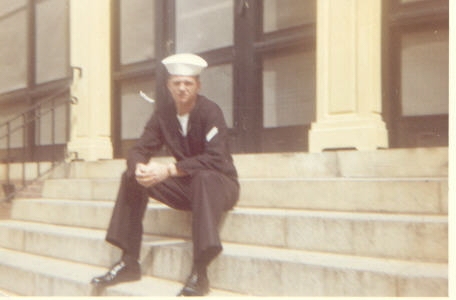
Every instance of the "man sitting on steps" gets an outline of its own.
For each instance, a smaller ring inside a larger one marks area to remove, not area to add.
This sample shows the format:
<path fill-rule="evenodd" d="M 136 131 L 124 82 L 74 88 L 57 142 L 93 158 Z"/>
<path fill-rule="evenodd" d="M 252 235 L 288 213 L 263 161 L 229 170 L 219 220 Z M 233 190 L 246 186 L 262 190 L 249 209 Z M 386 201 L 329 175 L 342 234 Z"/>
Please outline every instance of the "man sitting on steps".
<path fill-rule="evenodd" d="M 149 196 L 175 209 L 192 211 L 193 266 L 191 273 L 178 296 L 203 296 L 209 292 L 209 283 L 207 275 L 207 268 L 210 263 L 222 250 L 218 229 L 219 222 L 224 212 L 231 209 L 237 202 L 240 190 L 236 171 L 228 145 L 228 129 L 221 110 L 217 104 L 199 94 L 201 84 L 199 78 L 200 72 L 208 65 L 201 57 L 191 54 L 176 54 L 162 60 L 169 74 L 167 84 L 172 100 L 155 111 L 148 122 L 138 142 L 129 152 L 127 160 L 127 170 L 123 173 L 117 198 L 106 237 L 108 242 L 122 249 L 122 258 L 106 274 L 92 279 L 91 283 L 97 286 L 107 286 L 128 281 L 140 280 L 141 274 L 139 259 L 143 230 L 142 223 Z M 155 162 L 153 157 L 164 144 L 175 158 L 177 162 L 166 165 Z"/>

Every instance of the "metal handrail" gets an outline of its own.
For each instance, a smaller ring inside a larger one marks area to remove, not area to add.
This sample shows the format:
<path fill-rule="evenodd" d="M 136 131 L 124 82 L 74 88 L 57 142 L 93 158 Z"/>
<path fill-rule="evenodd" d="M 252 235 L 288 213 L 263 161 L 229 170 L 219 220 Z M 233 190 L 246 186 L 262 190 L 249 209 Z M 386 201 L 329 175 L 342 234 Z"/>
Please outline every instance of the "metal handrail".
<path fill-rule="evenodd" d="M 78 99 L 70 96 L 61 101 L 56 101 L 57 97 L 69 92 L 69 85 L 63 88 L 58 90 L 50 96 L 28 108 L 26 111 L 18 114 L 4 123 L 0 124 L 0 128 L 6 128 L 6 133 L 0 136 L 0 141 L 6 138 L 6 148 L 1 148 L 6 151 L 6 155 L 1 159 L 6 165 L 6 183 L 2 183 L 5 196 L 0 202 L 5 201 L 11 201 L 15 196 L 18 191 L 12 182 L 10 174 L 11 164 L 15 161 L 11 154 L 13 149 L 11 146 L 12 135 L 18 131 L 23 130 L 22 139 L 22 147 L 14 148 L 22 152 L 20 163 L 22 164 L 22 190 L 27 186 L 25 164 L 26 166 L 26 151 L 28 147 L 35 146 L 36 142 L 31 145 L 27 145 L 27 128 L 34 123 L 38 125 L 38 135 L 39 137 L 40 123 L 42 118 L 50 113 L 52 122 L 51 129 L 52 127 L 51 137 L 52 141 L 50 145 L 53 146 L 57 145 L 55 130 L 56 132 L 55 113 L 56 109 L 64 105 L 76 104 Z M 52 154 L 51 169 L 42 172 L 40 162 L 37 160 L 37 177 L 32 180 L 33 181 L 39 178 L 50 171 L 58 165 L 58 159 L 56 159 L 55 150 Z M 66 143 L 69 139 L 69 117 L 67 114 L 66 135 Z M 12 127 L 13 122 L 21 122 L 21 124 Z M 43 106 L 51 106 L 44 108 L 43 112 Z"/>

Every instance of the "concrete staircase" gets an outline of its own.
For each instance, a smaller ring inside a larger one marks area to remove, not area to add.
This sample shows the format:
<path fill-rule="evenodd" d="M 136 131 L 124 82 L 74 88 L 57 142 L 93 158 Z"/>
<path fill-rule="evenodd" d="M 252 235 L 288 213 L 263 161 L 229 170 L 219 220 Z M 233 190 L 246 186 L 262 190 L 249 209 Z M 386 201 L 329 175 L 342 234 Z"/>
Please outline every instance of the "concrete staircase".
<path fill-rule="evenodd" d="M 221 233 L 225 250 L 211 265 L 209 273 L 212 288 L 211 296 L 448 296 L 448 148 L 415 149 L 382 150 L 371 152 L 342 151 L 313 154 L 304 153 L 235 155 L 241 183 L 241 198 L 235 209 L 226 214 Z M 0 221 L 0 290 L 9 295 L 40 296 L 173 296 L 178 292 L 191 267 L 190 214 L 173 210 L 151 199 L 144 221 L 145 232 L 141 258 L 143 278 L 140 282 L 122 284 L 102 290 L 93 289 L 89 283 L 91 277 L 102 274 L 119 258 L 119 251 L 104 241 L 105 230 L 108 224 L 125 160 L 73 162 L 58 169 L 44 183 L 41 197 L 16 199 L 11 209 L 11 218 Z"/>

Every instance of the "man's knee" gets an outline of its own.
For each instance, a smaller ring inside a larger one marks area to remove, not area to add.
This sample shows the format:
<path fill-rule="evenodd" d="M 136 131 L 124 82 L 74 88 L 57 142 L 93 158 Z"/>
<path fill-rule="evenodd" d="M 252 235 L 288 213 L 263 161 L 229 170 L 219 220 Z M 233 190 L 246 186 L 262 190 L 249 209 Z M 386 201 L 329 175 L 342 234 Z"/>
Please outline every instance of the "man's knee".
<path fill-rule="evenodd" d="M 197 172 L 195 172 L 192 176 L 192 181 L 198 183 L 202 183 L 213 182 L 215 178 L 222 175 L 218 173 L 218 172 L 210 170 L 201 170 Z"/>
<path fill-rule="evenodd" d="M 195 173 L 192 178 L 192 190 L 194 198 L 193 201 L 201 201 L 210 200 L 215 203 L 223 204 L 223 210 L 230 210 L 235 204 L 239 197 L 239 186 L 237 182 L 216 171 L 210 170 L 203 170 Z M 213 201 L 213 199 L 218 199 L 218 201 Z M 200 199 L 194 199 L 196 198 L 202 198 Z"/>

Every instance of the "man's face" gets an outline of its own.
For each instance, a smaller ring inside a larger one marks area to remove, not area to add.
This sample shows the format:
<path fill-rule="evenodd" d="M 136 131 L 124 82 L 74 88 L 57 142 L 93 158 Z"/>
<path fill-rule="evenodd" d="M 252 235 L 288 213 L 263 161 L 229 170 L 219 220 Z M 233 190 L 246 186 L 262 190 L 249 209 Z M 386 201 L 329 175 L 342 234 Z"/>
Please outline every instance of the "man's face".
<path fill-rule="evenodd" d="M 168 78 L 167 85 L 168 88 L 177 106 L 185 106 L 194 104 L 196 100 L 198 93 L 200 89 L 200 82 L 198 78 L 194 76 L 181 76 L 173 75 Z"/>

